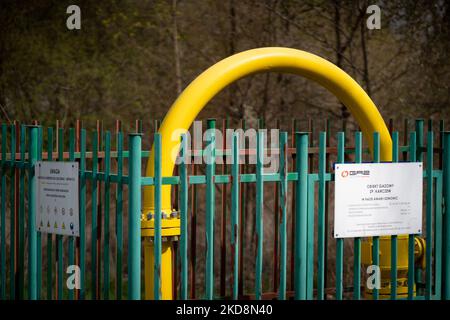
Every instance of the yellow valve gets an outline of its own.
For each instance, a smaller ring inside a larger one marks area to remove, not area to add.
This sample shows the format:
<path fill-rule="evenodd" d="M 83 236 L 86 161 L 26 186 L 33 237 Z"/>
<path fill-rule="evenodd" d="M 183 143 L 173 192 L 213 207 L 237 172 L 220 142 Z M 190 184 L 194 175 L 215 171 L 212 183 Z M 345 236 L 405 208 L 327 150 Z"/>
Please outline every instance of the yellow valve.
<path fill-rule="evenodd" d="M 164 212 L 161 221 L 162 250 L 161 255 L 161 277 L 160 296 L 162 300 L 173 300 L 172 283 L 172 266 L 173 242 L 178 240 L 178 236 L 180 235 L 180 220 L 177 212 L 172 212 L 172 214 L 168 217 Z M 154 227 L 155 221 L 153 215 L 150 214 L 146 216 L 142 215 L 141 220 L 141 236 L 144 240 L 144 260 L 145 298 L 148 300 L 154 300 L 154 247 L 153 240 L 155 232 Z"/>
<path fill-rule="evenodd" d="M 390 280 L 391 276 L 391 236 L 383 236 L 379 238 L 379 265 L 381 274 L 380 276 L 381 280 L 379 292 L 379 297 L 382 299 L 386 299 L 390 298 L 391 292 L 391 284 Z M 398 235 L 397 240 L 397 297 L 407 297 L 408 293 L 408 245 L 409 239 L 408 235 Z M 373 245 L 372 238 L 368 238 L 361 242 L 361 261 L 363 265 L 368 266 L 373 264 L 372 249 Z M 420 237 L 415 237 L 414 248 L 415 263 L 423 268 L 425 267 L 425 240 Z M 371 298 L 372 294 L 372 290 L 368 288 L 365 292 L 366 298 Z M 415 286 L 414 288 L 414 295 L 415 293 Z"/>
<path fill-rule="evenodd" d="M 161 237 L 176 236 L 180 236 L 180 220 L 177 216 L 176 218 L 166 219 L 161 219 Z M 141 220 L 141 237 L 154 237 L 154 219 L 149 220 Z"/>
<path fill-rule="evenodd" d="M 330 62 L 316 55 L 303 51 L 289 48 L 269 47 L 249 50 L 231 56 L 217 63 L 198 76 L 182 93 L 170 108 L 163 121 L 159 130 L 162 144 L 162 177 L 172 176 L 180 145 L 180 136 L 188 130 L 199 113 L 214 96 L 230 84 L 246 76 L 263 72 L 280 72 L 300 75 L 314 81 L 330 91 L 348 108 L 359 125 L 371 150 L 373 145 L 373 132 L 380 132 L 380 155 L 381 161 L 390 161 L 392 157 L 392 141 L 386 125 L 377 108 L 370 98 L 357 82 L 341 69 Z M 153 186 L 144 186 L 143 216 L 153 213 L 155 206 Z M 162 210 L 166 215 L 171 213 L 171 185 L 162 185 Z M 152 147 L 146 170 L 146 176 L 154 176 L 154 147 Z M 162 275 L 171 274 L 171 264 L 162 264 Z M 144 259 L 153 259 L 150 249 Z M 162 282 L 162 287 L 166 288 L 171 287 Z M 146 298 L 152 297 L 146 294 Z M 173 295 L 167 294 L 168 298 Z"/>
<path fill-rule="evenodd" d="M 416 242 L 415 243 L 415 263 L 421 267 L 421 269 L 425 269 L 426 265 L 425 253 L 426 249 L 426 241 L 424 238 L 420 237 L 415 237 Z"/>

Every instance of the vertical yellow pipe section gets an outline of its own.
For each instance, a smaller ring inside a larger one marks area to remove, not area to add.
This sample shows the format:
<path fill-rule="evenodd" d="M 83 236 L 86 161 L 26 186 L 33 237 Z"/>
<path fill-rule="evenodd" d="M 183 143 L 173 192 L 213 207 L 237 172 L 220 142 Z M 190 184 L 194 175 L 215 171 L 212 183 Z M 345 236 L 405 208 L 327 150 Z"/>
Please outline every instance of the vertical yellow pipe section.
<path fill-rule="evenodd" d="M 162 243 L 161 266 L 162 272 L 161 276 L 161 280 L 160 295 L 162 300 L 173 300 L 172 283 L 172 245 L 167 242 Z M 144 241 L 144 255 L 147 259 L 144 259 L 145 281 L 145 298 L 148 300 L 153 300 L 154 298 L 153 284 L 154 274 L 154 248 L 153 244 L 149 241 Z"/>
<path fill-rule="evenodd" d="M 332 63 L 316 55 L 296 49 L 276 47 L 269 47 L 249 50 L 231 56 L 217 63 L 198 76 L 182 93 L 174 103 L 165 117 L 159 130 L 162 140 L 162 176 L 172 176 L 173 171 L 180 144 L 180 135 L 187 131 L 199 113 L 213 97 L 228 85 L 246 76 L 263 72 L 280 72 L 300 75 L 316 82 L 330 91 L 348 108 L 361 128 L 368 145 L 372 147 L 372 134 L 376 131 L 380 133 L 380 156 L 382 161 L 390 161 L 392 157 L 392 140 L 384 121 L 375 105 L 362 88 L 349 75 Z M 144 225 L 148 213 L 153 213 L 155 205 L 154 196 L 154 189 L 151 185 L 144 187 L 143 220 Z M 163 185 L 162 190 L 162 211 L 168 215 L 171 211 L 171 185 Z M 154 149 L 152 148 L 146 171 L 146 176 L 154 176 Z M 162 274 L 171 274 L 172 271 L 163 264 L 161 269 Z M 145 256 L 145 260 L 154 258 Z M 162 283 L 162 287 L 169 287 Z M 166 278 L 162 275 L 162 279 Z"/>

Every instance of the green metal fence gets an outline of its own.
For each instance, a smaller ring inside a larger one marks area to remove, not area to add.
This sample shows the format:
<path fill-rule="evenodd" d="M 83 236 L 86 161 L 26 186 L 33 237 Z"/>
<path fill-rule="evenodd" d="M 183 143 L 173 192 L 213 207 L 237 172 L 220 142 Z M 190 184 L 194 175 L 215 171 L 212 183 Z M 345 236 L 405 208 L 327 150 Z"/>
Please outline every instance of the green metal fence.
<path fill-rule="evenodd" d="M 128 196 L 134 201 L 129 201 L 129 211 L 135 215 L 128 214 L 129 238 L 133 240 L 128 242 L 128 298 L 135 299 L 140 298 L 140 262 L 139 249 L 140 190 L 136 188 L 135 181 L 141 179 L 140 165 L 141 154 L 136 141 L 140 137 L 130 136 L 131 153 L 123 150 L 123 133 L 119 131 L 116 135 L 116 173 L 111 173 L 111 135 L 107 130 L 101 140 L 98 132 L 93 132 L 91 136 L 92 152 L 87 152 L 86 130 L 81 129 L 75 139 L 75 129 L 65 130 L 59 127 L 55 136 L 53 128 L 47 128 L 44 133 L 43 127 L 31 126 L 2 125 L 1 166 L 1 283 L 0 295 L 2 299 L 45 299 L 96 299 L 123 298 L 124 277 L 124 226 L 123 193 L 128 189 Z M 80 161 L 80 238 L 53 235 L 37 232 L 33 222 L 36 214 L 35 203 L 36 192 L 34 184 L 34 163 L 41 159 L 52 161 Z M 80 266 L 81 290 L 68 290 L 65 285 L 66 265 L 76 265 Z M 115 293 L 110 292 L 110 243 L 113 233 L 115 241 Z M 129 156 L 128 166 L 129 176 L 123 175 L 125 158 Z M 103 143 L 102 163 L 99 158 L 99 142 Z M 115 214 L 114 233 L 111 229 L 110 216 Z M 115 203 L 115 213 L 110 210 L 110 203 Z M 111 188 L 115 188 L 115 197 L 111 197 Z M 9 240 L 5 235 L 9 224 Z M 102 164 L 103 172 L 99 171 L 99 164 Z M 91 240 L 89 248 L 87 242 L 88 236 Z M 68 133 L 68 144 L 64 141 Z M 91 228 L 87 230 L 87 219 Z M 92 170 L 87 170 L 88 162 Z M 99 200 L 103 196 L 102 207 Z M 25 256 L 29 262 L 25 266 Z M 21 137 L 18 145 L 16 138 Z M 27 287 L 28 295 L 23 292 Z M 21 129 L 17 136 L 17 127 Z M 68 152 L 63 151 L 68 145 Z M 89 202 L 90 211 L 86 210 Z"/>
<path fill-rule="evenodd" d="M 150 153 L 142 150 L 142 134 L 129 134 L 126 142 L 122 130 L 88 132 L 80 127 L 67 129 L 11 125 L 1 126 L 0 299 L 140 299 L 142 290 L 140 220 L 142 186 L 155 186 L 155 264 L 161 266 L 161 185 L 172 185 L 175 191 L 174 207 L 179 210 L 181 221 L 181 237 L 176 249 L 176 262 L 173 270 L 176 298 L 228 298 L 362 299 L 364 287 L 361 260 L 361 238 L 329 240 L 330 192 L 334 179 L 331 163 L 363 162 L 368 153 L 360 132 L 339 132 L 333 137 L 329 131 L 319 132 L 317 148 L 309 133 L 291 131 L 291 142 L 287 132 L 280 132 L 279 150 L 266 150 L 263 131 L 258 131 L 256 151 L 240 146 L 238 133 L 233 134 L 230 150 L 216 149 L 214 133 L 209 135 L 207 148 L 197 147 L 191 153 L 184 136 L 180 154 L 182 158 L 206 156 L 210 161 L 204 166 L 181 163 L 173 177 L 161 177 L 161 136 L 154 133 L 155 153 L 155 177 L 142 177 L 142 164 Z M 450 202 L 450 133 L 445 133 L 442 121 L 437 135 L 430 126 L 424 139 L 424 121 L 418 120 L 414 131 L 404 134 L 403 145 L 399 143 L 399 132 L 393 131 L 393 161 L 424 161 L 425 198 L 424 231 L 427 246 L 424 270 L 418 270 L 414 260 L 414 235 L 409 235 L 408 299 L 450 299 L 450 246 L 449 242 L 450 218 L 445 213 L 445 204 Z M 35 215 L 34 163 L 39 160 L 80 161 L 80 238 L 38 233 L 33 223 Z M 68 290 L 65 285 L 65 266 L 79 264 L 81 271 L 81 290 Z M 213 245 L 206 246 L 203 269 L 197 263 L 198 234 L 202 232 L 209 243 L 220 243 L 219 255 Z M 280 159 L 277 173 L 265 173 L 262 157 L 266 152 L 275 152 Z M 397 283 L 397 237 L 392 235 L 391 284 Z M 267 225 L 267 189 L 274 190 L 274 224 Z M 265 265 L 268 228 L 274 230 L 271 266 Z M 252 166 L 240 164 L 237 160 L 256 153 L 257 164 Z M 373 162 L 379 162 L 379 135 L 374 133 Z M 379 261 L 379 237 L 373 237 L 374 265 Z M 250 215 L 254 215 L 254 232 L 248 237 L 245 231 Z M 216 164 L 215 159 L 229 155 L 233 161 L 230 165 Z M 204 208 L 205 222 L 202 228 L 197 226 L 199 208 Z M 245 208 L 252 192 L 255 202 L 251 213 Z M 200 289 L 196 283 L 200 268 L 205 272 Z M 244 244 L 253 243 L 255 252 L 246 252 Z M 397 299 L 396 285 L 391 286 L 391 299 Z M 353 252 L 345 253 L 345 247 L 350 241 Z M 348 259 L 353 257 L 353 266 L 348 270 Z M 215 121 L 208 121 L 208 128 L 215 128 Z M 245 265 L 247 259 L 254 260 L 254 265 Z M 244 276 L 248 273 L 254 274 L 250 281 Z M 352 284 L 345 280 L 351 272 Z M 373 298 L 378 299 L 378 291 L 374 290 Z M 156 286 L 154 296 L 158 298 L 159 290 Z M 353 146 L 346 147 L 347 141 L 353 141 Z M 330 261 L 334 261 L 336 267 L 330 268 Z M 330 274 L 336 279 L 330 284 Z M 419 288 L 414 295 L 414 283 Z M 215 272 L 219 261 L 220 273 Z M 439 146 L 434 142 L 439 135 Z M 337 147 L 330 146 L 335 139 Z M 126 200 L 129 208 L 124 210 Z"/>

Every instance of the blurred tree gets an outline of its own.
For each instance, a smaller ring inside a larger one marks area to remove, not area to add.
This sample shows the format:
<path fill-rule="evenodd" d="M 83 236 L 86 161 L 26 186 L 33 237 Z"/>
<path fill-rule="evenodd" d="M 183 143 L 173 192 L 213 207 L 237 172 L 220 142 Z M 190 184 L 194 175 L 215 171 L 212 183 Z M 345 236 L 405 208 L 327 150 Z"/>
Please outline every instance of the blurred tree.
<path fill-rule="evenodd" d="M 441 0 L 412 2 L 401 0 L 380 2 L 382 21 L 381 30 L 368 30 L 365 26 L 368 1 L 330 0 L 250 0 L 244 1 L 190 0 L 104 1 L 100 2 L 78 1 L 81 11 L 81 30 L 67 30 L 66 25 L 68 1 L 6 1 L 0 3 L 0 115 L 3 121 L 39 119 L 42 123 L 52 123 L 56 118 L 68 123 L 79 117 L 87 122 L 100 118 L 111 124 L 116 117 L 128 123 L 138 117 L 147 122 L 162 118 L 181 90 L 201 72 L 212 64 L 236 52 L 260 46 L 287 46 L 313 52 L 335 63 L 356 79 L 368 92 L 386 117 L 422 117 L 449 118 L 449 2 Z M 263 74 L 250 77 L 232 85 L 210 103 L 220 108 L 206 108 L 199 116 L 245 118 L 253 124 L 259 116 L 269 121 L 276 117 L 283 121 L 293 118 L 352 118 L 333 96 L 318 86 L 302 78 L 286 75 Z"/>

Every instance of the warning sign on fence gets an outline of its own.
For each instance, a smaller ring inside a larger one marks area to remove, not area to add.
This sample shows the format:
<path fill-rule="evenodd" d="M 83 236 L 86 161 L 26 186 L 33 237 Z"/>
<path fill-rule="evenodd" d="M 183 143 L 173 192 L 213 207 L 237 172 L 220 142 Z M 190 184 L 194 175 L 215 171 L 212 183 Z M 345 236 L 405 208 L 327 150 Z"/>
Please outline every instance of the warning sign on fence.
<path fill-rule="evenodd" d="M 422 163 L 367 163 L 363 164 L 335 164 L 335 207 L 334 234 L 335 238 L 380 236 L 384 235 L 417 234 L 421 233 L 422 223 L 422 206 L 423 176 Z"/>
<path fill-rule="evenodd" d="M 37 184 L 37 202 L 36 227 L 38 231 L 63 235 L 79 236 L 79 215 L 78 162 L 57 162 L 39 161 L 35 167 L 35 172 Z"/>

